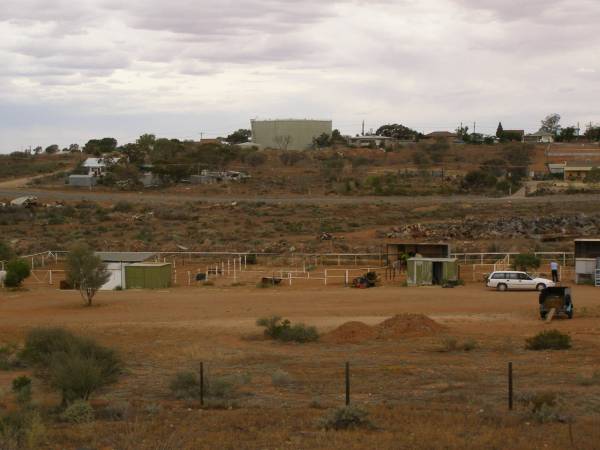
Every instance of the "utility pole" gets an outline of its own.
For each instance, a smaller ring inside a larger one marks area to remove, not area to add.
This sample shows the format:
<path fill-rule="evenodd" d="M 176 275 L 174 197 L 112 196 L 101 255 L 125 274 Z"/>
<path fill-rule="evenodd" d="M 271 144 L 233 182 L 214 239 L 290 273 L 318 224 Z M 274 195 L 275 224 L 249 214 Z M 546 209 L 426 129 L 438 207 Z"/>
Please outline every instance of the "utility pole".
<path fill-rule="evenodd" d="M 476 123 L 474 120 L 473 125 L 473 134 L 477 133 L 476 132 Z"/>
<path fill-rule="evenodd" d="M 365 122 L 363 119 L 362 124 L 362 132 L 361 136 L 364 136 L 365 126 Z"/>

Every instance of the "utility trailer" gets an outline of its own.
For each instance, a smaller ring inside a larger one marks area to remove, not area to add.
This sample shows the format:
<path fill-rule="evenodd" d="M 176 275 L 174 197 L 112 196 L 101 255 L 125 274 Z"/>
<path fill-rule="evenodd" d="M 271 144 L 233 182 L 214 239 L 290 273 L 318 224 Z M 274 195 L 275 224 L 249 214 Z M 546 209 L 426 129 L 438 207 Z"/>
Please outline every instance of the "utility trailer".
<path fill-rule="evenodd" d="M 561 314 L 565 314 L 570 320 L 573 316 L 574 308 L 571 295 L 571 287 L 549 287 L 542 290 L 539 295 L 540 315 L 541 319 L 550 321 L 555 316 Z"/>

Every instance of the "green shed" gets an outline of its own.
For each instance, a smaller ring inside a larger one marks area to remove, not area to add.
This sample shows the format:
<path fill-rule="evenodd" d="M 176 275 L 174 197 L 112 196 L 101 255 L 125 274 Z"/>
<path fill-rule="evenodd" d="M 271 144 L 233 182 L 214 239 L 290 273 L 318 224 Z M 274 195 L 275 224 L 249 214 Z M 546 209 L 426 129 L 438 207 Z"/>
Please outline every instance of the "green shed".
<path fill-rule="evenodd" d="M 137 263 L 125 266 L 125 280 L 124 287 L 127 289 L 156 289 L 167 288 L 171 286 L 172 268 L 171 263 Z"/>
<path fill-rule="evenodd" d="M 456 281 L 458 278 L 458 261 L 454 258 L 428 258 L 416 257 L 408 259 L 407 266 L 407 283 L 409 286 L 440 285 L 445 281 Z"/>

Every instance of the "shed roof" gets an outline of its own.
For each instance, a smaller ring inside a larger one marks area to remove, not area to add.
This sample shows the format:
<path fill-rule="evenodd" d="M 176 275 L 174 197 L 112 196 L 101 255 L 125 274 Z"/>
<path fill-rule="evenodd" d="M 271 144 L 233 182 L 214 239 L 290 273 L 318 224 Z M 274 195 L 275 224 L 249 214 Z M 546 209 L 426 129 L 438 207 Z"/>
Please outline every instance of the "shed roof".
<path fill-rule="evenodd" d="M 141 262 L 143 263 L 138 263 L 130 264 L 129 267 L 159 267 L 170 266 L 173 264 L 169 263 L 160 262 L 156 263 L 146 262 Z"/>
<path fill-rule="evenodd" d="M 442 262 L 457 262 L 457 258 L 446 258 L 438 257 L 440 258 L 424 257 L 412 257 L 414 258 L 409 258 L 408 261 L 421 261 Z"/>
<path fill-rule="evenodd" d="M 129 262 L 134 263 L 139 262 L 143 262 L 149 259 L 155 255 L 155 253 L 149 252 L 96 252 L 95 254 L 101 258 L 103 262 Z"/>

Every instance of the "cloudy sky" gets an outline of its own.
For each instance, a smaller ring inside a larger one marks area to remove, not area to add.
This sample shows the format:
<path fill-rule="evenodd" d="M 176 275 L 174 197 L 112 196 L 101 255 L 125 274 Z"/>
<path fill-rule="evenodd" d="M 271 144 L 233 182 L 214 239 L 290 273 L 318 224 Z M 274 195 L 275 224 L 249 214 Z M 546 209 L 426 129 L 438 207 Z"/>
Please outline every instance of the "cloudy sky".
<path fill-rule="evenodd" d="M 455 128 L 460 122 L 477 124 L 477 131 L 493 132 L 500 119 L 506 128 L 523 128 L 534 132 L 545 115 L 554 111 L 563 115 L 563 125 L 600 121 L 600 35 L 597 31 L 600 14 L 600 1 L 592 0 L 218 0 L 0 0 L 0 153 L 38 145 L 82 143 L 93 137 L 114 136 L 124 143 L 147 131 L 160 136 L 194 139 L 222 135 L 241 127 L 249 128 L 249 118 L 329 118 L 345 133 L 357 133 L 364 119 L 368 129 L 392 121 L 424 131 Z"/>

